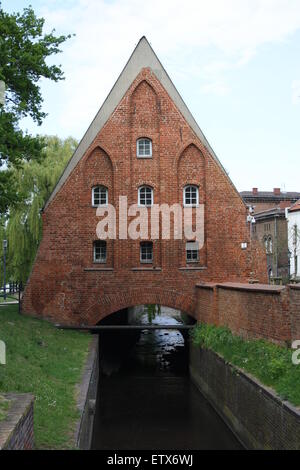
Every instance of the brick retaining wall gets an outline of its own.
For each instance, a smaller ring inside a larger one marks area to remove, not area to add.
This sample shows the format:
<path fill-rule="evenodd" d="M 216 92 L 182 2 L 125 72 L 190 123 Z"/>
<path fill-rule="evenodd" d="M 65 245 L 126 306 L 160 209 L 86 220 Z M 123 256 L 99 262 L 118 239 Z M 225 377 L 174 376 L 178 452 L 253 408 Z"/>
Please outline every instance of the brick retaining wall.
<path fill-rule="evenodd" d="M 99 367 L 99 339 L 98 335 L 95 335 L 92 340 L 89 353 L 83 373 L 82 380 L 78 388 L 78 395 L 77 406 L 80 412 L 80 417 L 77 428 L 75 437 L 76 445 L 79 449 L 85 450 L 89 450 L 91 446 L 95 412 L 98 389 Z"/>
<path fill-rule="evenodd" d="M 34 397 L 30 394 L 23 394 L 7 393 L 9 394 L 4 394 L 5 398 L 11 400 L 11 405 L 9 409 L 5 420 L 0 422 L 0 450 L 29 450 L 34 448 L 34 430 L 33 419 Z"/>
<path fill-rule="evenodd" d="M 280 450 L 300 450 L 300 411 L 287 402 L 283 402 L 273 391 L 262 385 L 255 379 L 234 366 L 227 363 L 218 355 L 212 351 L 199 348 L 191 345 L 190 354 L 190 371 L 192 380 L 203 394 L 225 421 L 245 447 L 249 449 Z"/>
<path fill-rule="evenodd" d="M 216 283 L 196 284 L 196 312 L 197 320 L 204 323 L 214 324 L 218 326 L 227 326 L 233 333 L 245 338 L 261 338 L 281 344 L 289 344 L 294 340 L 300 340 L 300 286 L 273 286 L 262 284 L 252 284 L 227 282 L 227 283 Z"/>

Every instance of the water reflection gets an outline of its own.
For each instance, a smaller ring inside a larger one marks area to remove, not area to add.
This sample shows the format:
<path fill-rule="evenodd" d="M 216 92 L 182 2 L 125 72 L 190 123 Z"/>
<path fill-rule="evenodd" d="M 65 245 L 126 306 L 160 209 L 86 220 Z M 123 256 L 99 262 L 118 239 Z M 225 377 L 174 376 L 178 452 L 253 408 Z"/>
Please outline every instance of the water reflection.
<path fill-rule="evenodd" d="M 174 330 L 142 330 L 140 337 L 129 357 L 126 363 L 124 370 L 129 371 L 135 375 L 141 374 L 145 375 L 150 374 L 162 375 L 166 374 L 183 373 L 187 373 L 187 355 L 188 351 L 185 347 L 185 341 L 183 335 L 179 331 L 175 329 L 177 325 L 182 324 L 179 313 L 175 310 L 169 309 L 166 307 L 161 307 L 161 315 L 157 315 L 151 324 L 154 325 L 174 325 Z M 138 318 L 138 324 L 149 324 L 147 312 L 145 310 Z"/>
<path fill-rule="evenodd" d="M 236 449 L 241 448 L 231 432 L 191 382 L 188 375 L 188 334 L 177 331 L 175 326 L 181 323 L 180 313 L 163 307 L 160 315 L 155 318 L 151 324 L 166 325 L 174 325 L 174 330 L 142 330 L 135 345 L 126 354 L 126 359 L 120 362 L 120 368 L 108 377 L 100 376 L 99 391 L 93 441 L 93 449 L 125 449 L 129 450 L 150 449 Z M 142 311 L 137 320 L 141 324 L 148 324 L 148 316 L 146 311 Z M 119 351 L 121 358 L 123 349 Z"/>

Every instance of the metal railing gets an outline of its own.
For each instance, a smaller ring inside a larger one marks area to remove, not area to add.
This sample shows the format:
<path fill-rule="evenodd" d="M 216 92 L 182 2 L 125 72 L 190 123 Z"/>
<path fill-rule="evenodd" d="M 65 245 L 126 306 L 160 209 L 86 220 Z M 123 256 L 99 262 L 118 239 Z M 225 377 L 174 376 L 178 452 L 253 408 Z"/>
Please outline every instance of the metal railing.
<path fill-rule="evenodd" d="M 22 282 L 15 281 L 11 281 L 7 284 L 2 286 L 0 286 L 0 298 L 3 297 L 4 301 L 8 300 L 9 297 L 11 297 L 11 302 L 9 302 L 5 305 L 9 305 L 9 303 L 13 303 L 13 298 L 17 303 L 18 301 L 19 309 L 19 313 L 21 313 L 21 297 L 23 289 L 23 285 Z M 18 294 L 17 297 L 12 297 L 16 294 Z"/>

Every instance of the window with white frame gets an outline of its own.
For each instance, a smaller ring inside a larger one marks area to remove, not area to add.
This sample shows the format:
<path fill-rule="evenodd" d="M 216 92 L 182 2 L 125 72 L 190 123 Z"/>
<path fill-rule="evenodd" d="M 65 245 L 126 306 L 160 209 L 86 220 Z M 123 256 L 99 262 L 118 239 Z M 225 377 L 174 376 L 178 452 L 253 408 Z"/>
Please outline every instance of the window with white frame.
<path fill-rule="evenodd" d="M 153 243 L 151 242 L 141 242 L 140 245 L 140 259 L 141 263 L 152 263 L 153 261 Z"/>
<path fill-rule="evenodd" d="M 148 158 L 152 157 L 152 142 L 150 139 L 146 138 L 141 138 L 137 140 L 137 157 L 144 158 Z"/>
<path fill-rule="evenodd" d="M 107 205 L 108 203 L 108 190 L 106 187 L 102 186 L 96 186 L 92 188 L 92 205 L 95 206 Z"/>
<path fill-rule="evenodd" d="M 197 262 L 199 261 L 199 246 L 198 242 L 187 242 L 186 245 L 186 260 L 188 263 Z"/>
<path fill-rule="evenodd" d="M 106 241 L 100 240 L 98 240 L 94 242 L 93 247 L 93 256 L 94 262 L 101 263 L 105 263 L 107 259 L 107 246 Z"/>
<path fill-rule="evenodd" d="M 184 202 L 184 206 L 194 206 L 198 205 L 199 201 L 199 190 L 197 186 L 191 185 L 189 185 L 184 188 L 184 198 L 183 196 Z"/>
<path fill-rule="evenodd" d="M 151 187 L 147 186 L 143 186 L 139 188 L 138 193 L 138 203 L 140 206 L 144 206 L 149 207 L 153 205 L 153 190 Z"/>

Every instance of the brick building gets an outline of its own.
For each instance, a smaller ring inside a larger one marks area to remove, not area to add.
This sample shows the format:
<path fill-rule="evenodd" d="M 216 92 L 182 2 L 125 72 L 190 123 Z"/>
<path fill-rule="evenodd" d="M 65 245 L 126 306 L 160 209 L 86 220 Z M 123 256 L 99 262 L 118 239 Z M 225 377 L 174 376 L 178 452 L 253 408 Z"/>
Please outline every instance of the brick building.
<path fill-rule="evenodd" d="M 289 207 L 297 201 L 300 197 L 300 192 L 287 192 L 283 191 L 279 188 L 274 188 L 273 192 L 263 191 L 259 191 L 258 188 L 253 188 L 252 191 L 244 191 L 240 192 L 241 197 L 242 197 L 246 204 L 254 209 L 254 213 L 256 213 L 268 210 L 268 209 L 277 208 L 283 209 Z"/>
<path fill-rule="evenodd" d="M 267 279 L 265 257 L 259 244 L 250 240 L 246 206 L 170 79 L 145 37 L 138 44 L 114 86 L 80 143 L 43 210 L 43 236 L 31 274 L 25 290 L 22 307 L 24 312 L 69 324 L 94 324 L 111 313 L 129 307 L 148 303 L 165 305 L 195 315 L 196 304 L 195 285 L 202 282 L 240 281 L 247 282 L 253 277 L 264 283 Z M 200 248 L 188 238 L 164 240 L 160 238 L 131 239 L 119 236 L 120 196 L 127 196 L 128 205 L 139 204 L 149 211 L 152 204 L 204 206 L 204 244 Z M 116 208 L 117 239 L 98 240 L 96 233 L 99 218 L 96 214 L 96 208 L 104 207 L 109 203 Z"/>
<path fill-rule="evenodd" d="M 290 257 L 290 271 L 291 279 L 295 282 L 300 282 L 300 265 L 299 261 L 300 257 L 300 199 L 288 209 L 286 211 L 288 222 L 288 241 Z"/>
<path fill-rule="evenodd" d="M 268 274 L 270 282 L 281 283 L 287 283 L 289 280 L 289 260 L 288 241 L 287 220 L 285 214 L 285 209 L 277 207 L 255 214 L 255 224 L 252 225 L 252 234 L 253 238 L 261 243 L 264 248 L 267 255 L 267 264 Z"/>
<path fill-rule="evenodd" d="M 269 281 L 277 283 L 285 283 L 289 281 L 290 269 L 290 261 L 288 241 L 288 225 L 285 211 L 299 200 L 300 192 L 289 192 L 283 191 L 279 188 L 274 188 L 273 192 L 263 191 L 259 191 L 257 187 L 252 189 L 254 190 L 239 192 L 247 206 L 251 208 L 252 213 L 255 217 L 256 222 L 252 228 L 253 239 L 259 241 L 264 248 L 267 255 L 267 265 Z"/>

